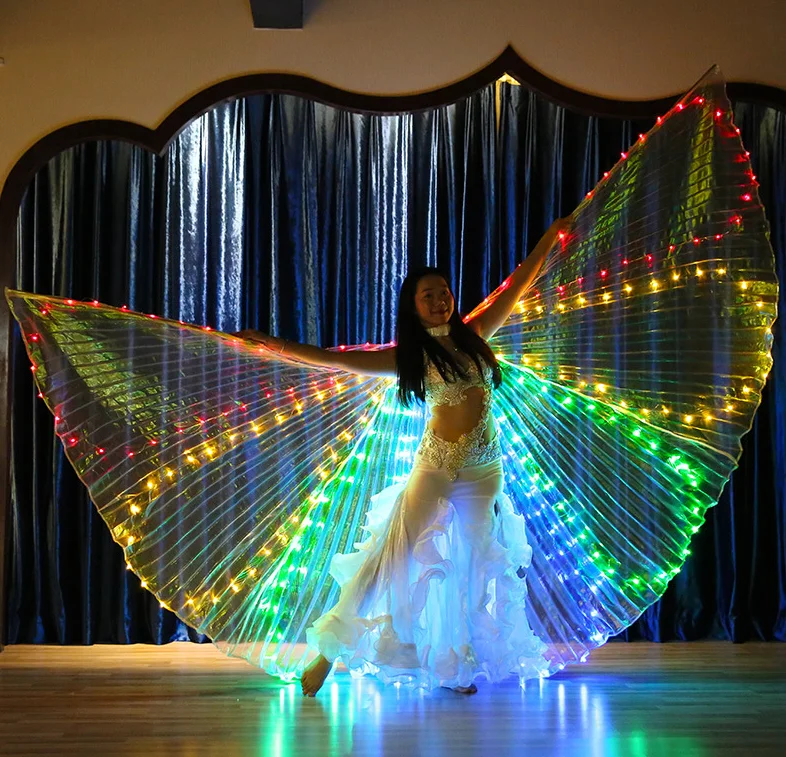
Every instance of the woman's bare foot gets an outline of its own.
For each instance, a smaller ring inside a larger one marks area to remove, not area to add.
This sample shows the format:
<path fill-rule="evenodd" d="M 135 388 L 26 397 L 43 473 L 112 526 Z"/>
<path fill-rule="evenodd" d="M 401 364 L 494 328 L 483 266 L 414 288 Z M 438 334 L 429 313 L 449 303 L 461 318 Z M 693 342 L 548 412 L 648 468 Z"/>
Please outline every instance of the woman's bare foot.
<path fill-rule="evenodd" d="M 466 687 L 462 686 L 452 687 L 444 687 L 447 688 L 451 688 L 451 690 L 457 693 L 464 694 L 475 694 L 478 690 L 476 685 L 473 683 Z"/>
<path fill-rule="evenodd" d="M 314 697 L 321 688 L 332 667 L 332 663 L 320 654 L 304 671 L 301 677 L 301 683 L 303 695 Z"/>

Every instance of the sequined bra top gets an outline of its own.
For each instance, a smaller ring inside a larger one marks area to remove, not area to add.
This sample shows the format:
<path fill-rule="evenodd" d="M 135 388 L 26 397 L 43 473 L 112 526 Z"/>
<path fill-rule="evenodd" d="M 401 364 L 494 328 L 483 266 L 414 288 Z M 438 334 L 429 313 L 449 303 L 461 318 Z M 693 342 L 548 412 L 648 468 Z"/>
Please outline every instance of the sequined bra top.
<path fill-rule="evenodd" d="M 452 381 L 446 381 L 440 374 L 437 368 L 426 356 L 426 371 L 424 379 L 425 397 L 427 406 L 431 408 L 444 405 L 455 406 L 465 401 L 467 389 L 475 387 L 484 389 L 484 405 L 490 404 L 493 371 L 481 361 L 483 368 L 483 375 L 479 371 L 473 359 L 466 370 L 468 378 L 457 377 Z"/>

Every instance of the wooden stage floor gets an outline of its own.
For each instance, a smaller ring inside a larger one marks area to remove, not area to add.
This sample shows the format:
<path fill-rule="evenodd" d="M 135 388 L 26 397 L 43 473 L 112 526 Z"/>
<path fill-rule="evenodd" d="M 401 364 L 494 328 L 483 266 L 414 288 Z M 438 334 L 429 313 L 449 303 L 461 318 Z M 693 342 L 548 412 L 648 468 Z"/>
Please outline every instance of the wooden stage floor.
<path fill-rule="evenodd" d="M 571 667 L 550 679 L 531 682 L 522 689 L 515 680 L 494 686 L 480 682 L 478 695 L 465 697 L 446 690 L 425 694 L 337 674 L 315 699 L 303 699 L 298 684 L 282 684 L 241 661 L 226 658 L 210 645 L 56 647 L 10 646 L 0 656 L 0 753 L 4 755 L 97 755 L 298 757 L 302 755 L 511 755 L 597 757 L 755 757 L 786 754 L 786 644 L 743 644 L 696 642 L 683 644 L 611 643 L 594 653 L 585 665 Z"/>

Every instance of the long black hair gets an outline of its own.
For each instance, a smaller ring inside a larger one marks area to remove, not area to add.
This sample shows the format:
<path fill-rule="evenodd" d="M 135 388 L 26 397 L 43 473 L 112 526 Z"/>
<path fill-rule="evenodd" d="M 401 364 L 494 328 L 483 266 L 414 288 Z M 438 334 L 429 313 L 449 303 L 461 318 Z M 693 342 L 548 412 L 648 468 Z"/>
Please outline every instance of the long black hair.
<path fill-rule="evenodd" d="M 428 334 L 416 312 L 415 299 L 418 281 L 426 276 L 433 275 L 440 276 L 447 282 L 447 277 L 438 269 L 431 267 L 422 267 L 408 273 L 401 287 L 399 297 L 396 330 L 396 362 L 398 382 L 398 397 L 404 406 L 409 407 L 414 399 L 425 401 L 425 367 L 424 351 L 445 381 L 454 381 L 458 378 L 468 379 L 466 371 L 451 353 L 438 341 Z M 463 322 L 455 306 L 449 322 L 451 328 L 450 335 L 456 347 L 474 361 L 481 375 L 483 371 L 481 360 L 493 370 L 493 387 L 498 387 L 502 381 L 500 366 L 492 350 L 485 340 Z"/>

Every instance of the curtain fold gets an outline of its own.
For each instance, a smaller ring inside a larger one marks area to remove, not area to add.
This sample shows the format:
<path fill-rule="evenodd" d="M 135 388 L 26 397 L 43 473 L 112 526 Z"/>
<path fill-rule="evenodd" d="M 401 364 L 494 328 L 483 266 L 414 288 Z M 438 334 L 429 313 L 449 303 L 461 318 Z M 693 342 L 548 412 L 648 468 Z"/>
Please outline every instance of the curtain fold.
<path fill-rule="evenodd" d="M 218 106 L 183 130 L 162 159 L 125 143 L 100 142 L 78 146 L 53 159 L 35 178 L 19 209 L 16 287 L 41 293 L 101 301 L 231 331 L 247 326 L 322 346 L 393 340 L 397 290 L 410 265 L 437 264 L 451 276 L 462 311 L 470 310 L 522 260 L 554 217 L 568 213 L 649 124 L 581 116 L 562 108 L 521 87 L 498 83 L 450 106 L 421 113 L 390 116 L 355 114 L 292 96 L 255 96 Z M 10 643 L 124 643 L 198 639 L 138 585 L 59 447 L 48 411 L 36 396 L 19 333 L 14 335 L 11 371 L 12 476 L 7 637 Z M 786 639 L 786 364 L 783 319 L 775 323 L 774 367 L 738 470 L 694 542 L 693 555 L 661 600 L 621 637 L 628 639 Z M 786 113 L 740 103 L 735 113 L 760 181 L 781 276 L 786 269 Z"/>

